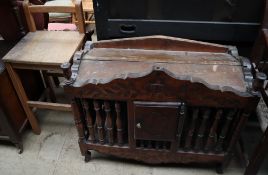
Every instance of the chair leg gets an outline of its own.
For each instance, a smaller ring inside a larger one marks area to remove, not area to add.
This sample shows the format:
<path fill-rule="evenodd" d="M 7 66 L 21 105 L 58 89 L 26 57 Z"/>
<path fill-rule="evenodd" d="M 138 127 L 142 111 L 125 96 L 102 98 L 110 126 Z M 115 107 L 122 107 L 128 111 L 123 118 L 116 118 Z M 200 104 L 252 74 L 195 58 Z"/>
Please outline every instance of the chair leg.
<path fill-rule="evenodd" d="M 235 152 L 235 153 L 237 157 L 238 159 L 239 157 L 239 160 L 241 167 L 245 168 L 247 166 L 248 162 L 248 160 L 245 155 L 244 152 L 243 144 L 241 138 L 238 143 L 237 141 Z"/>
<path fill-rule="evenodd" d="M 53 78 L 54 83 L 58 89 L 60 83 L 59 78 L 55 76 L 51 77 Z"/>
<path fill-rule="evenodd" d="M 261 140 L 255 149 L 253 154 L 251 158 L 247 167 L 244 175 L 255 175 L 257 174 L 260 167 L 264 159 L 268 152 L 268 126 L 264 134 L 263 135 Z"/>
<path fill-rule="evenodd" d="M 46 85 L 49 90 L 49 95 L 51 102 L 54 102 L 55 104 L 56 100 L 56 96 L 53 88 L 53 84 L 50 78 L 47 74 L 47 71 L 42 71 L 43 77 Z"/>
<path fill-rule="evenodd" d="M 22 85 L 22 83 L 17 73 L 9 63 L 6 63 L 6 67 L 9 74 L 11 80 L 19 98 L 23 108 L 26 114 L 33 131 L 35 134 L 39 134 L 41 133 L 41 129 L 38 123 L 37 119 L 34 115 L 32 111 L 27 102 L 28 102 L 28 98 Z"/>

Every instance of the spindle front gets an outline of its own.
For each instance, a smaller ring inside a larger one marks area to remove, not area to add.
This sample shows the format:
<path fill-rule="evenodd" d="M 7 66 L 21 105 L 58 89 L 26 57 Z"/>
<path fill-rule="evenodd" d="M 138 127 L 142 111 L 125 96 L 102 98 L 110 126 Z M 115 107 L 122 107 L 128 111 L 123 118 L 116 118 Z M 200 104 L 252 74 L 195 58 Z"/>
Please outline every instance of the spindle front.
<path fill-rule="evenodd" d="M 241 132 L 249 116 L 257 104 L 260 94 L 254 89 L 253 84 L 252 68 L 246 59 L 239 57 L 236 49 L 232 47 L 175 38 L 159 36 L 154 36 L 96 42 L 98 43 L 87 43 L 84 51 L 79 53 L 72 67 L 72 75 L 65 83 L 65 92 L 71 96 L 75 123 L 78 131 L 81 153 L 86 156 L 87 162 L 90 157 L 89 151 L 93 150 L 103 153 L 153 164 L 164 163 L 209 163 L 217 165 L 219 173 L 231 159 Z"/>

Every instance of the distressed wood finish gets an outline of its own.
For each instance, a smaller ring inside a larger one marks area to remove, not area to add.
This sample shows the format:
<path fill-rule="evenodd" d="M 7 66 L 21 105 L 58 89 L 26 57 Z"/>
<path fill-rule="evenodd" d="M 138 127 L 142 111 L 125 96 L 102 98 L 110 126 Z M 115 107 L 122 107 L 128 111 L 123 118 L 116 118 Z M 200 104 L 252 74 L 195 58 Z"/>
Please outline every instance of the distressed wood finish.
<path fill-rule="evenodd" d="M 86 162 L 90 159 L 90 150 L 154 164 L 161 163 L 210 163 L 218 166 L 218 173 L 227 165 L 232 157 L 235 145 L 250 113 L 254 108 L 259 100 L 257 92 L 250 88 L 254 80 L 243 75 L 250 75 L 251 67 L 240 59 L 233 48 L 205 43 L 159 36 L 97 42 L 84 54 L 82 59 L 73 65 L 75 70 L 67 82 L 64 91 L 74 99 L 81 99 L 89 103 L 85 108 L 92 115 L 90 119 L 93 123 L 96 133 L 89 131 L 89 135 L 95 135 L 96 143 L 91 142 L 88 136 L 83 137 L 84 142 L 79 142 L 81 152 L 85 157 Z M 213 72 L 209 71 L 208 66 L 212 69 L 214 65 L 225 66 L 237 71 L 225 72 L 217 69 Z M 87 112 L 82 116 L 74 111 L 75 118 L 88 118 Z M 85 119 L 84 128 L 85 133 L 92 128 L 92 123 L 88 126 Z M 189 78 L 182 77 L 181 73 Z M 81 127 L 77 126 L 80 133 Z M 200 73 L 201 68 L 205 71 Z M 191 68 L 188 70 L 182 67 Z M 180 72 L 181 67 L 184 72 Z"/>
<path fill-rule="evenodd" d="M 75 51 L 80 48 L 84 38 L 84 34 L 79 34 L 78 32 L 68 31 L 69 32 L 63 31 L 37 31 L 32 33 L 28 33 L 25 37 L 23 37 L 19 43 L 7 53 L 3 59 L 4 62 L 21 63 L 26 64 L 37 65 L 41 64 L 50 65 L 55 65 L 59 67 L 62 63 L 70 61 Z"/>

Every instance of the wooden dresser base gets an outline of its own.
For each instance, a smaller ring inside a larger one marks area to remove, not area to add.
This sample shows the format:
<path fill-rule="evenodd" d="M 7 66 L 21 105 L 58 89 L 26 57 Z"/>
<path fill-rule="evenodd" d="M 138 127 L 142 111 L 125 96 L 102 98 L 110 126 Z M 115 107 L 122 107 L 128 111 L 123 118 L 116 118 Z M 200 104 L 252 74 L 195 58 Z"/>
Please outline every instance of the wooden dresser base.
<path fill-rule="evenodd" d="M 221 174 L 233 156 L 242 131 L 251 113 L 255 108 L 259 100 L 258 92 L 252 89 L 254 79 L 249 61 L 241 59 L 236 53 L 235 48 L 231 47 L 162 36 L 152 36 L 99 42 L 85 45 L 86 50 L 77 52 L 74 57 L 74 63 L 70 71 L 67 66 L 63 65 L 66 79 L 65 93 L 69 94 L 72 101 L 72 108 L 75 123 L 78 133 L 78 138 L 81 152 L 85 157 L 85 161 L 89 161 L 91 157 L 90 149 L 103 153 L 123 158 L 136 160 L 151 164 L 168 163 L 196 163 L 217 165 L 217 172 Z"/>

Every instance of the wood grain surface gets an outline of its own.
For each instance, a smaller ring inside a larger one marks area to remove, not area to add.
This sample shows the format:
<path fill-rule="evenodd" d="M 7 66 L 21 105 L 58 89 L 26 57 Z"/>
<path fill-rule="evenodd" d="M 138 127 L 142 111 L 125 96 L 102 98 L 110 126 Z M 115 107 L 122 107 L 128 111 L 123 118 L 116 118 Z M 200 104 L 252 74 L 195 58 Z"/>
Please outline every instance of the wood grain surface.
<path fill-rule="evenodd" d="M 84 34 L 79 34 L 78 32 L 66 31 L 36 31 L 38 32 L 29 33 L 23 38 L 21 40 L 3 59 L 4 62 L 17 63 L 36 64 L 55 65 L 59 65 L 65 62 L 69 62 L 72 57 L 74 53 L 80 46 L 84 38 Z"/>

